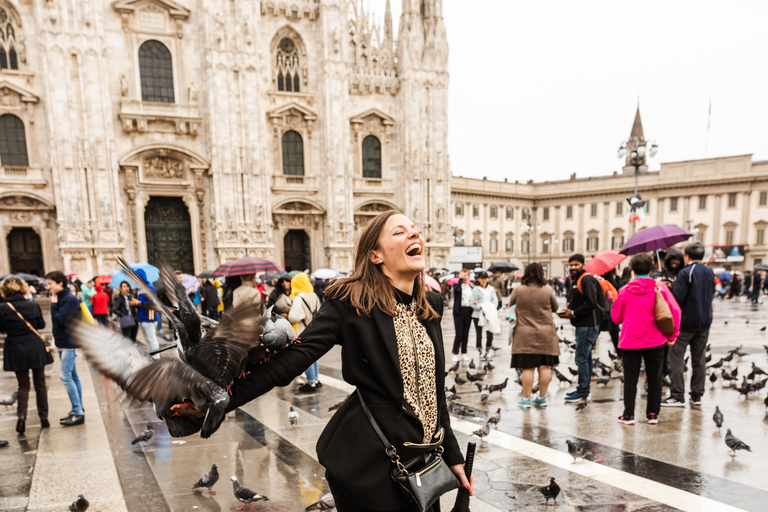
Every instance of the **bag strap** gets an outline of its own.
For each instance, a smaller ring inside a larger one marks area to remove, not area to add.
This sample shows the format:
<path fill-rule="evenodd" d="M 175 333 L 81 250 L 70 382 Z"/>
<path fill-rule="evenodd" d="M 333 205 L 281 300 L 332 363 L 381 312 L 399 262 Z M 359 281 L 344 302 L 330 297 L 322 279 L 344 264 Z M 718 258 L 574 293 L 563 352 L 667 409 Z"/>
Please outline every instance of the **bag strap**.
<path fill-rule="evenodd" d="M 51 351 L 50 350 L 45 339 L 21 314 L 9 301 L 5 304 L 12 309 L 17 315 L 26 325 L 26 326 L 40 338 L 44 345 L 47 352 Z"/>
<path fill-rule="evenodd" d="M 304 304 L 307 308 L 312 314 L 313 319 L 319 308 L 313 311 L 310 307 L 306 301 L 303 296 L 299 295 L 298 298 L 300 298 Z M 303 318 L 301 321 L 304 325 L 305 329 L 306 328 L 308 324 L 307 323 Z"/>
<path fill-rule="evenodd" d="M 373 417 L 360 392 L 359 389 L 355 389 L 364 412 L 375 432 L 384 446 L 387 455 L 393 463 L 398 464 L 399 468 L 401 465 L 395 448 L 392 444 L 386 437 Z"/>

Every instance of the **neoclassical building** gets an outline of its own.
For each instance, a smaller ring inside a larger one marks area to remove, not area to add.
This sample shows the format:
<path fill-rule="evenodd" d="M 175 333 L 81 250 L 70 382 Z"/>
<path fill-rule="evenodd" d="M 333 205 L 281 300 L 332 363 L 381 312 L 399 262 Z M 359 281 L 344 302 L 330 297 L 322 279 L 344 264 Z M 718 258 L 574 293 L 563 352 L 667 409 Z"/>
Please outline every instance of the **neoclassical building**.
<path fill-rule="evenodd" d="M 482 247 L 482 262 L 469 259 L 486 267 L 495 261 L 513 261 L 522 268 L 530 261 L 539 261 L 553 275 L 564 275 L 569 255 L 578 252 L 588 257 L 610 249 L 620 249 L 631 236 L 627 198 L 634 194 L 635 169 L 627 163 L 623 170 L 607 176 L 578 178 L 574 172 L 568 180 L 543 182 L 495 181 L 473 177 L 453 177 L 451 219 L 455 245 Z M 662 163 L 658 172 L 641 166 L 638 180 L 639 192 L 647 204 L 644 219 L 635 225 L 638 230 L 661 224 L 673 224 L 689 230 L 718 258 L 715 266 L 735 270 L 751 269 L 757 263 L 768 262 L 768 161 L 752 161 L 752 155 L 735 156 L 676 162 Z M 643 137 L 639 108 L 629 137 Z"/>
<path fill-rule="evenodd" d="M 39 273 L 57 268 L 89 275 L 114 271 L 118 255 L 133 261 L 152 261 L 160 255 L 185 272 L 200 272 L 242 255 L 264 256 L 292 269 L 328 267 L 350 269 L 355 236 L 377 212 L 392 208 L 408 213 L 425 231 L 428 264 L 444 267 L 453 241 L 449 217 L 451 180 L 447 144 L 448 48 L 440 0 L 403 0 L 398 42 L 393 39 L 393 21 L 388 7 L 382 27 L 374 23 L 358 0 L 271 0 L 244 2 L 225 0 L 0 0 L 0 228 L 0 270 Z"/>

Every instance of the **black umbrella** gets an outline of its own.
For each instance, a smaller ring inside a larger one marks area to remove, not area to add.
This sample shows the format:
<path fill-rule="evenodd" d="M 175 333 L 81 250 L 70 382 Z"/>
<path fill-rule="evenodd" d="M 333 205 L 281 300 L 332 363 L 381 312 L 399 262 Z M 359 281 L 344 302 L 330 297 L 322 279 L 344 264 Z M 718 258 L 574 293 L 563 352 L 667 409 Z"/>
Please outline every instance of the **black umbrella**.
<path fill-rule="evenodd" d="M 197 277 L 199 278 L 214 279 L 216 276 L 213 271 L 202 271 Z"/>
<path fill-rule="evenodd" d="M 491 267 L 487 270 L 490 272 L 499 272 L 506 273 L 515 271 L 520 269 L 519 267 L 509 262 L 500 261 L 502 262 L 497 262 L 491 265 Z"/>
<path fill-rule="evenodd" d="M 757 270 L 766 271 L 768 271 L 768 265 L 760 263 L 761 264 L 757 264 L 753 267 Z"/>

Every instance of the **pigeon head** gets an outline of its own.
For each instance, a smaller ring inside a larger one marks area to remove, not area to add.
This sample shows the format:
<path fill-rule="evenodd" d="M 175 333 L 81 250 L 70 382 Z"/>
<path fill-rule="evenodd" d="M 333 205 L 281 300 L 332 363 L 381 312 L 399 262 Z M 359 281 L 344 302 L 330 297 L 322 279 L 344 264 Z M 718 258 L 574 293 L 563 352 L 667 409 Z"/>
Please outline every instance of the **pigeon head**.
<path fill-rule="evenodd" d="M 236 476 L 232 476 L 231 479 L 235 488 L 241 487 Z"/>
<path fill-rule="evenodd" d="M 212 468 L 212 472 L 213 471 L 217 470 L 217 463 L 214 463 L 213 462 L 211 470 Z"/>
<path fill-rule="evenodd" d="M 147 425 L 147 429 L 154 430 L 154 428 L 153 424 L 149 423 Z"/>

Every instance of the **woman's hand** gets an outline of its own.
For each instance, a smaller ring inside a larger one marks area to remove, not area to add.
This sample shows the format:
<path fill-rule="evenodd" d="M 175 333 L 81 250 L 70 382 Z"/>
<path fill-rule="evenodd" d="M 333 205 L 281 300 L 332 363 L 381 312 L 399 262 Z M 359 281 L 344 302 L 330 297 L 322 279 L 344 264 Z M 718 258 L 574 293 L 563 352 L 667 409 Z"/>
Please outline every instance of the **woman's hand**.
<path fill-rule="evenodd" d="M 471 497 L 473 495 L 474 483 L 475 483 L 474 474 L 470 475 L 470 479 L 468 482 L 465 473 L 465 464 L 458 464 L 456 465 L 450 466 L 450 470 L 455 474 L 460 483 L 462 487 L 468 489 Z"/>

